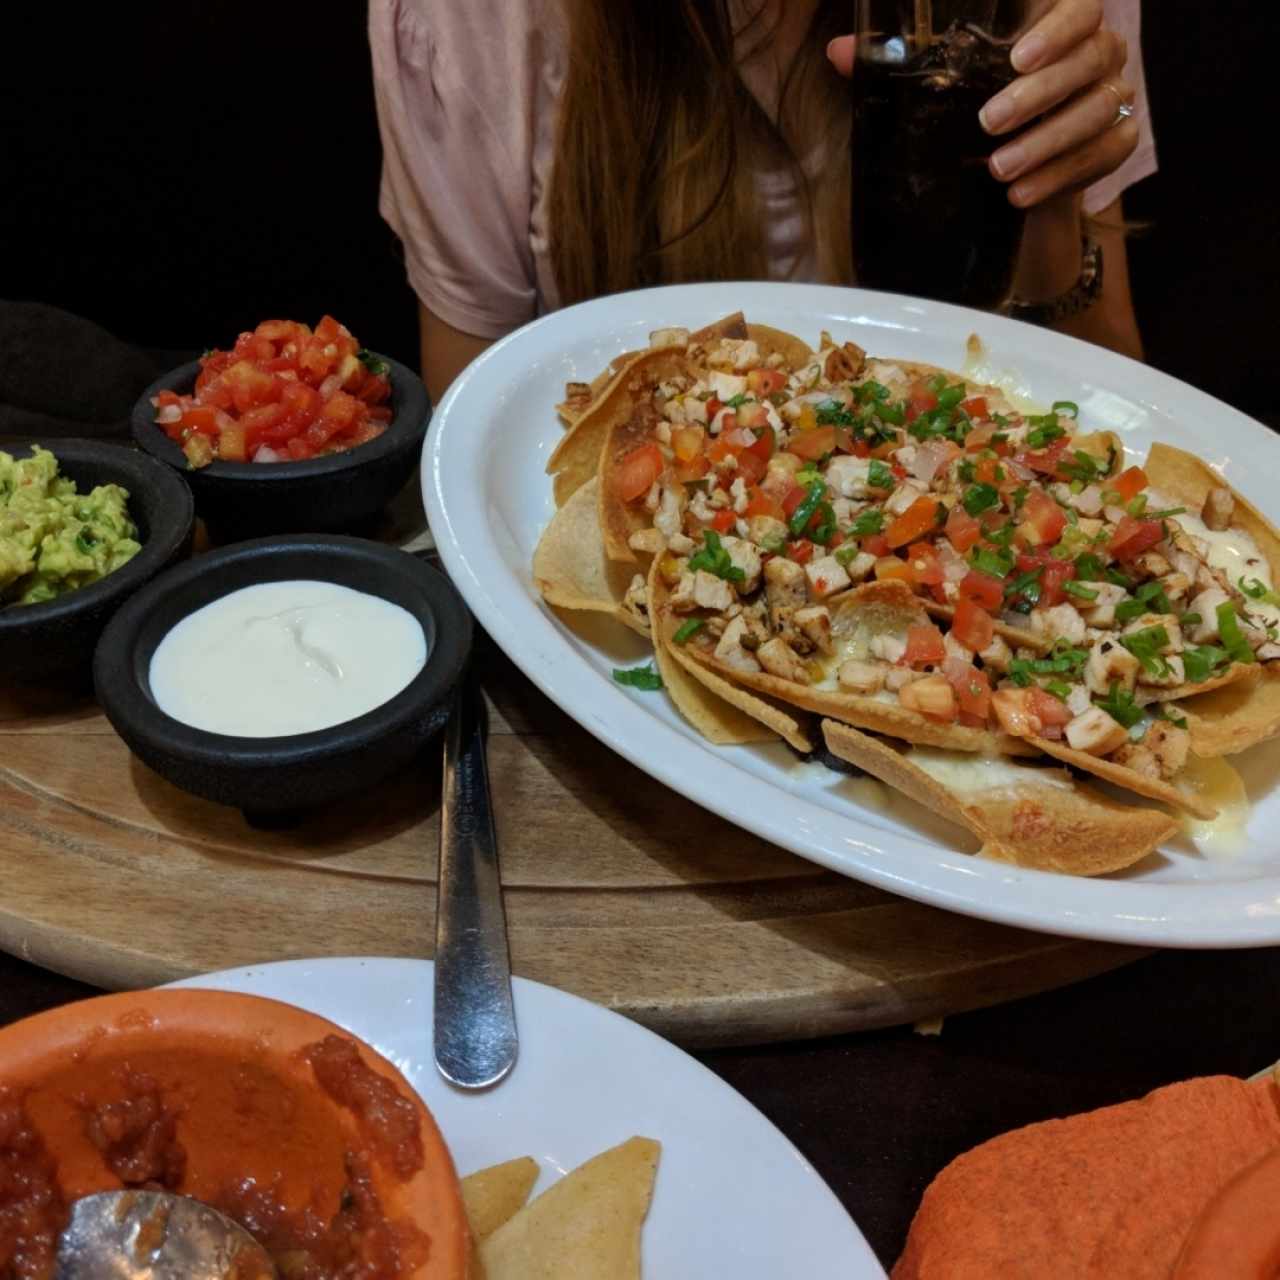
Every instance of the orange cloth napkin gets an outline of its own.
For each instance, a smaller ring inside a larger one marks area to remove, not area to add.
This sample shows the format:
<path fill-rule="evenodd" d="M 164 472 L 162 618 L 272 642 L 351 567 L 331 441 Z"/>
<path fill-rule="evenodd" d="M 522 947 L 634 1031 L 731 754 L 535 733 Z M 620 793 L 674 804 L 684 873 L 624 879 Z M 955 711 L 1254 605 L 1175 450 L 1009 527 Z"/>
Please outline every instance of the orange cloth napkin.
<path fill-rule="evenodd" d="M 1205 1077 L 1160 1089 L 1140 1100 L 1023 1128 L 992 1140 L 953 1161 L 928 1187 L 891 1280 L 1102 1280 L 1167 1280 L 1198 1213 L 1233 1176 L 1280 1146 L 1280 1092 L 1273 1081 L 1252 1084 L 1230 1077 Z"/>

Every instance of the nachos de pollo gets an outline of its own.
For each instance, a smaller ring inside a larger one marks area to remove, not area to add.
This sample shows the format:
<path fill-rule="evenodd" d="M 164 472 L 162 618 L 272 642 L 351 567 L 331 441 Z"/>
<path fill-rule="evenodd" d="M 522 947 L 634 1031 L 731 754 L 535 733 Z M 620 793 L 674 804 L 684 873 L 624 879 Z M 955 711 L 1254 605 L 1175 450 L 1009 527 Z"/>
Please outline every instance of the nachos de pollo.
<path fill-rule="evenodd" d="M 875 356 L 823 333 L 817 348 L 736 315 L 700 331 L 658 330 L 649 349 L 620 358 L 593 383 L 572 384 L 559 411 L 569 429 L 549 461 L 559 509 L 534 554 L 534 581 L 551 605 L 604 612 L 652 638 L 663 682 L 683 716 L 715 743 L 782 738 L 802 752 L 818 745 L 977 831 L 990 857 L 1092 875 L 1135 863 L 1178 828 L 1168 808 L 1210 819 L 1214 805 L 1194 786 L 1195 759 L 1238 753 L 1280 733 L 1280 533 L 1200 458 L 1158 443 L 1140 466 L 1129 463 L 1114 433 L 1083 429 L 1076 404 L 1060 401 L 1044 414 L 1021 411 L 999 390 L 931 366 Z M 1121 804 L 1081 777 L 1088 774 L 1167 807 Z"/>

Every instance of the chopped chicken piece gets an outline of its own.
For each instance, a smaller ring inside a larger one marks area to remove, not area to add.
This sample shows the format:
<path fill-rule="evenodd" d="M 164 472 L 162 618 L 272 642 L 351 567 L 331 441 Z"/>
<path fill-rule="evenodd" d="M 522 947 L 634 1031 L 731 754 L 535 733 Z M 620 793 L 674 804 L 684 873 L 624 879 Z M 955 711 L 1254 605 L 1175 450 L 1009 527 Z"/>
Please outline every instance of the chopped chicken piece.
<path fill-rule="evenodd" d="M 1166 597 L 1172 602 L 1180 601 L 1190 589 L 1192 584 L 1191 579 L 1181 572 L 1173 571 L 1163 576 L 1160 580 L 1160 586 Z"/>
<path fill-rule="evenodd" d="M 722 338 L 718 346 L 709 354 L 709 365 L 720 368 L 731 368 L 739 372 L 756 367 L 761 361 L 757 342 L 752 339 Z"/>
<path fill-rule="evenodd" d="M 687 556 L 693 553 L 695 546 L 693 540 L 683 533 L 675 533 L 667 542 L 668 549 L 674 554 L 681 556 Z"/>
<path fill-rule="evenodd" d="M 1065 639 L 1073 645 L 1083 643 L 1086 638 L 1086 621 L 1072 604 L 1061 604 L 1055 606 L 1034 608 L 1029 617 L 1031 630 L 1049 640 Z"/>
<path fill-rule="evenodd" d="M 924 496 L 926 488 L 913 481 L 905 481 L 895 490 L 884 504 L 886 512 L 892 515 L 902 515 L 919 497 Z"/>
<path fill-rule="evenodd" d="M 929 673 L 898 666 L 890 666 L 885 668 L 885 688 L 893 692 L 899 692 L 908 685 L 926 677 Z"/>
<path fill-rule="evenodd" d="M 870 639 L 869 650 L 873 656 L 889 663 L 898 663 L 906 654 L 906 639 L 902 637 L 886 632 L 874 636 Z"/>
<path fill-rule="evenodd" d="M 904 708 L 916 711 L 926 716 L 946 721 L 954 719 L 956 708 L 956 698 L 954 689 L 944 675 L 929 675 L 906 686 L 899 693 L 899 701 Z"/>
<path fill-rule="evenodd" d="M 665 540 L 659 530 L 655 528 L 638 530 L 631 534 L 628 540 L 628 544 L 631 549 L 646 554 L 657 554 L 665 545 Z"/>
<path fill-rule="evenodd" d="M 727 609 L 734 603 L 733 589 L 728 582 L 704 570 L 698 570 L 694 576 L 693 596 L 696 607 L 720 611 Z"/>
<path fill-rule="evenodd" d="M 711 507 L 715 510 L 722 510 L 727 509 L 730 505 L 730 498 L 728 492 L 722 487 L 716 487 L 711 494 L 709 501 Z M 725 462 L 730 461 L 726 457 Z"/>
<path fill-rule="evenodd" d="M 707 425 L 708 418 L 706 402 L 694 396 L 686 396 L 683 401 L 682 406 L 686 422 L 693 425 Z"/>
<path fill-rule="evenodd" d="M 1100 707 L 1094 706 L 1068 723 L 1065 729 L 1066 740 L 1071 748 L 1094 756 L 1106 756 L 1129 740 L 1127 730 Z"/>
<path fill-rule="evenodd" d="M 760 551 L 752 542 L 730 535 L 721 535 L 721 545 L 728 554 L 734 567 L 741 570 L 744 576 L 742 582 L 735 584 L 740 595 L 752 594 L 759 586 L 762 566 Z"/>
<path fill-rule="evenodd" d="M 1003 637 L 995 634 L 988 646 L 979 653 L 985 666 L 1001 671 L 1006 671 L 1013 656 L 1012 651 Z"/>
<path fill-rule="evenodd" d="M 1100 487 L 1095 484 L 1089 484 L 1079 494 L 1071 493 L 1068 487 L 1066 500 L 1069 506 L 1081 514 L 1090 517 L 1096 517 L 1101 511 L 1103 506 Z"/>
<path fill-rule="evenodd" d="M 774 637 L 759 647 L 756 656 L 761 666 L 769 673 L 795 683 L 806 684 L 810 683 L 807 665 L 782 637 Z"/>
<path fill-rule="evenodd" d="M 730 497 L 734 512 L 739 515 L 744 514 L 750 500 L 748 495 L 745 481 L 742 476 L 737 476 L 730 487 Z"/>
<path fill-rule="evenodd" d="M 866 579 L 874 568 L 877 558 L 868 552 L 860 552 L 843 566 L 852 583 L 859 583 Z"/>
<path fill-rule="evenodd" d="M 886 668 L 879 664 L 849 659 L 840 666 L 837 676 L 838 685 L 843 689 L 860 694 L 875 694 L 885 686 Z"/>
<path fill-rule="evenodd" d="M 1189 731 L 1168 721 L 1157 720 L 1151 724 L 1142 743 L 1155 754 L 1163 777 L 1171 777 L 1182 771 L 1188 760 L 1191 741 Z"/>
<path fill-rule="evenodd" d="M 648 618 L 648 605 L 647 586 L 645 577 L 637 573 L 633 578 L 623 598 L 622 607 L 641 618 Z"/>
<path fill-rule="evenodd" d="M 696 519 L 705 524 L 709 524 L 714 520 L 715 512 L 711 505 L 705 492 L 699 489 L 693 491 L 689 506 L 689 510 Z"/>
<path fill-rule="evenodd" d="M 1133 690 L 1140 667 L 1139 660 L 1115 640 L 1105 639 L 1093 647 L 1085 664 L 1084 677 L 1088 687 L 1094 694 L 1105 695 L 1114 683 L 1128 691 Z"/>
<path fill-rule="evenodd" d="M 747 379 L 743 376 L 726 373 L 718 370 L 714 370 L 709 373 L 708 383 L 713 395 L 723 403 L 731 400 L 735 397 L 747 393 Z"/>
<path fill-rule="evenodd" d="M 1087 686 L 1078 684 L 1072 686 L 1065 703 L 1075 717 L 1087 711 L 1092 705 L 1090 692 Z"/>
<path fill-rule="evenodd" d="M 834 349 L 827 354 L 824 371 L 828 382 L 849 382 L 859 376 L 866 363 L 866 352 L 852 342 L 845 342 L 841 348 Z"/>
<path fill-rule="evenodd" d="M 944 637 L 944 646 L 946 653 L 946 657 L 965 662 L 973 662 L 974 652 L 956 640 L 953 633 L 949 631 Z"/>
<path fill-rule="evenodd" d="M 842 454 L 833 458 L 828 465 L 825 475 L 826 482 L 836 493 L 847 499 L 867 497 L 870 492 L 867 482 L 869 474 L 871 460 Z"/>
<path fill-rule="evenodd" d="M 1127 597 L 1125 589 L 1113 583 L 1099 582 L 1091 582 L 1086 585 L 1089 590 L 1097 593 L 1096 600 L 1080 606 L 1081 615 L 1089 626 L 1099 628 L 1109 628 L 1115 626 L 1115 607 Z"/>
<path fill-rule="evenodd" d="M 716 658 L 733 668 L 745 672 L 758 672 L 761 666 L 743 644 L 748 631 L 748 623 L 744 616 L 740 615 L 731 620 L 721 636 L 714 652 Z"/>
<path fill-rule="evenodd" d="M 1234 512 L 1234 496 L 1228 488 L 1217 487 L 1209 491 L 1200 517 L 1206 527 L 1213 531 L 1222 531 L 1229 528 Z"/>
<path fill-rule="evenodd" d="M 1280 658 L 1280 643 L 1269 641 L 1257 650 L 1256 656 L 1260 662 L 1269 662 Z"/>
<path fill-rule="evenodd" d="M 665 538 L 669 539 L 681 531 L 681 525 L 685 502 L 683 485 L 663 486 L 659 505 L 654 518 L 654 525 Z"/>
<path fill-rule="evenodd" d="M 811 562 L 804 566 L 804 572 L 808 579 L 812 594 L 819 600 L 824 599 L 851 586 L 850 576 L 834 555 L 827 555 Z"/>
<path fill-rule="evenodd" d="M 681 327 L 666 327 L 651 332 L 649 336 L 649 347 L 653 349 L 675 346 L 683 346 L 688 344 L 690 336 L 689 329 Z"/>
<path fill-rule="evenodd" d="M 747 518 L 748 538 L 754 543 L 766 549 L 775 548 L 786 541 L 788 530 L 784 522 L 768 515 L 758 515 Z"/>
<path fill-rule="evenodd" d="M 777 626 L 775 611 L 786 608 L 792 611 L 803 607 L 809 602 L 804 570 L 791 559 L 775 555 L 764 567 L 765 592 L 771 616 Z"/>
<path fill-rule="evenodd" d="M 678 612 L 688 611 L 696 607 L 694 595 L 695 583 L 695 574 L 687 569 L 681 572 L 678 580 L 671 592 L 668 602 L 671 609 Z"/>
<path fill-rule="evenodd" d="M 1172 566 L 1166 558 L 1157 551 L 1150 551 L 1137 556 L 1133 563 L 1135 567 L 1146 577 L 1160 578 L 1172 571 Z"/>
<path fill-rule="evenodd" d="M 819 652 L 830 654 L 833 650 L 830 612 L 825 605 L 812 605 L 797 610 L 792 618 L 792 622 Z"/>
<path fill-rule="evenodd" d="M 654 429 L 654 435 L 660 443 L 668 445 L 671 443 L 671 424 L 666 421 L 660 421 Z"/>
<path fill-rule="evenodd" d="M 1140 670 L 1137 678 L 1140 685 L 1161 688 L 1176 688 L 1185 683 L 1185 669 L 1182 657 L 1175 654 L 1164 659 L 1165 665 L 1163 671 L 1157 674 L 1149 671 L 1144 668 Z"/>
<path fill-rule="evenodd" d="M 659 481 L 655 479 L 647 493 L 644 501 L 644 505 L 647 511 L 651 513 L 657 511 L 661 499 L 662 489 Z"/>

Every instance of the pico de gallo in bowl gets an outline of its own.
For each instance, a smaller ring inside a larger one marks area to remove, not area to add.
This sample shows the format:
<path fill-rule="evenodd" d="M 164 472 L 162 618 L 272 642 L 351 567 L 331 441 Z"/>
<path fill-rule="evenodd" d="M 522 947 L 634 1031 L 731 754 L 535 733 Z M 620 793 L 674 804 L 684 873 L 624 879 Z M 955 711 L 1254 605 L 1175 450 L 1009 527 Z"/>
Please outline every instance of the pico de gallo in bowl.
<path fill-rule="evenodd" d="M 193 391 L 189 395 L 165 388 L 151 398 L 157 424 L 179 445 L 193 469 L 216 461 L 270 463 L 307 460 L 356 447 L 382 435 L 391 419 L 389 365 L 385 359 L 359 346 L 351 331 L 327 314 L 315 328 L 290 320 L 267 320 L 240 334 L 231 350 L 210 349 L 201 357 Z"/>
<path fill-rule="evenodd" d="M 161 377 L 136 401 L 131 420 L 132 435 L 141 448 L 182 474 L 194 497 L 197 511 L 215 541 L 226 542 L 281 533 L 362 533 L 374 527 L 385 507 L 409 481 L 417 465 L 431 413 L 430 399 L 417 373 L 392 358 L 366 350 L 346 327 L 327 315 L 313 328 L 293 321 L 267 320 L 241 335 L 227 350 L 215 349 Z"/>

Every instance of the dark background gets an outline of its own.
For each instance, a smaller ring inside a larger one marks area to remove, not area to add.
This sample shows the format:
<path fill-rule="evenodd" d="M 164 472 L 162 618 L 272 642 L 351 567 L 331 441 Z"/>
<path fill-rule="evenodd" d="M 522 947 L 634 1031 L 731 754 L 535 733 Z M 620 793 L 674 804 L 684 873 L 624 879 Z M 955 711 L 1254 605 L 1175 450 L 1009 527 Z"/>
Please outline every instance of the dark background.
<path fill-rule="evenodd" d="M 40 300 L 76 312 L 143 347 L 182 350 L 226 342 L 264 316 L 280 314 L 313 322 L 329 309 L 370 346 L 416 362 L 416 314 L 392 238 L 375 209 L 380 165 L 362 4 L 355 0 L 299 5 L 227 0 L 137 0 L 127 5 L 56 5 L 45 2 L 5 13 L 6 86 L 0 100 L 0 298 Z M 1150 362 L 1259 417 L 1279 416 L 1273 307 L 1280 268 L 1274 188 L 1276 5 L 1250 0 L 1156 4 L 1145 3 L 1145 55 L 1162 172 L 1130 192 L 1127 213 L 1151 224 L 1132 244 L 1135 295 Z"/>

